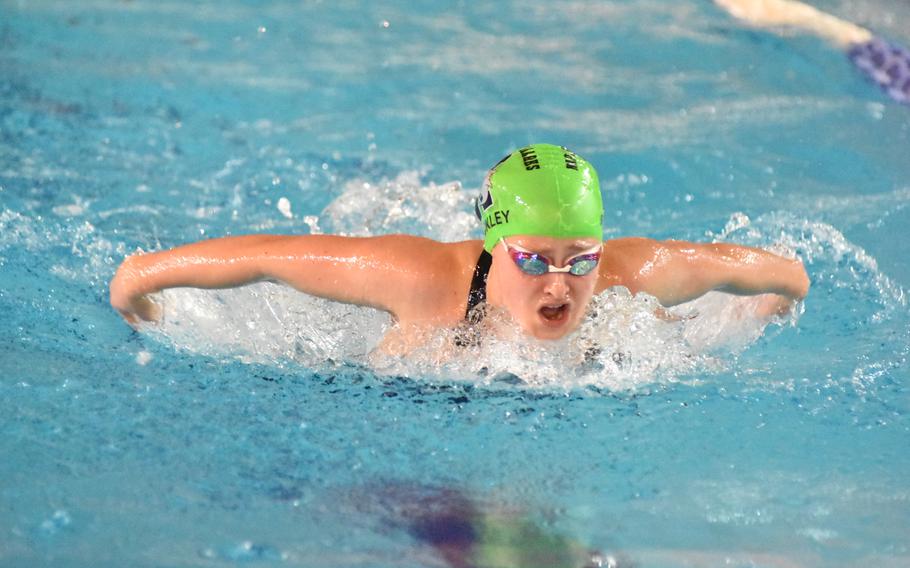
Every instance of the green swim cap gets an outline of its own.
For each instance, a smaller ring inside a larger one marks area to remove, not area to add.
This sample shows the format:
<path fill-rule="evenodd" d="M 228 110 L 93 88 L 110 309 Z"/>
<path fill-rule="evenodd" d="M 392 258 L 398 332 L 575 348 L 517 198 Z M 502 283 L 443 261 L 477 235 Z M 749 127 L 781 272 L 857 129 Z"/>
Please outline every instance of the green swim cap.
<path fill-rule="evenodd" d="M 588 162 L 565 148 L 548 144 L 535 144 L 518 150 L 507 156 L 489 171 L 483 185 L 483 192 L 476 204 L 476 214 L 484 223 L 485 231 L 484 248 L 490 253 L 500 238 L 514 235 L 531 235 L 563 238 L 602 237 L 603 206 L 597 173 Z"/>

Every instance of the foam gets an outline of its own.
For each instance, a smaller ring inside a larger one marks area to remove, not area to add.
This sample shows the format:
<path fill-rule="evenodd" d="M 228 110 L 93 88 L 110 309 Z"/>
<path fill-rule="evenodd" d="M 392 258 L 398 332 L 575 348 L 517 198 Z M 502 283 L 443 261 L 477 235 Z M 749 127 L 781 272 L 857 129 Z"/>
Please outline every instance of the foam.
<path fill-rule="evenodd" d="M 446 242 L 450 242 L 476 238 L 477 222 L 468 205 L 472 196 L 463 191 L 459 182 L 421 184 L 421 172 L 411 170 L 401 172 L 393 179 L 376 184 L 358 179 L 346 183 L 341 194 L 326 207 L 321 217 L 325 220 L 321 224 L 327 232 L 355 236 L 365 236 L 396 233 L 404 233 L 429 237 Z"/>
<path fill-rule="evenodd" d="M 727 241 L 754 246 L 763 246 L 779 254 L 799 256 L 810 268 L 810 278 L 815 282 L 830 282 L 835 289 L 852 289 L 855 293 L 854 301 L 859 304 L 865 301 L 876 308 L 868 320 L 880 322 L 890 318 L 898 311 L 907 307 L 906 293 L 897 283 L 881 272 L 875 259 L 863 249 L 849 241 L 844 234 L 830 224 L 799 217 L 787 211 L 777 211 L 751 219 L 743 213 L 735 213 L 719 233 L 708 233 L 717 241 Z M 810 289 L 810 301 L 813 294 Z"/>
<path fill-rule="evenodd" d="M 364 363 L 390 325 L 390 316 L 376 310 L 332 302 L 300 293 L 286 286 L 272 283 L 258 283 L 240 288 L 214 291 L 183 288 L 166 290 L 154 296 L 163 308 L 163 319 L 159 324 L 143 326 L 146 330 L 165 339 L 181 349 L 213 356 L 235 356 L 241 360 L 283 366 L 291 362 L 321 369 L 335 362 Z"/>
<path fill-rule="evenodd" d="M 656 299 L 644 295 L 633 296 L 624 288 L 611 289 L 594 298 L 581 328 L 561 341 L 544 342 L 503 330 L 515 329 L 504 313 L 490 313 L 484 321 L 483 342 L 473 347 L 456 347 L 456 338 L 463 330 L 444 329 L 426 330 L 422 342 L 404 354 L 389 354 L 380 348 L 380 338 L 395 327 L 388 315 L 378 311 L 309 297 L 279 284 L 261 283 L 233 290 L 211 291 L 185 289 L 164 291 L 158 297 L 165 307 L 163 324 L 149 328 L 181 349 L 275 365 L 301 365 L 315 369 L 337 364 L 363 365 L 382 375 L 401 375 L 433 381 L 465 380 L 484 385 L 521 384 L 529 388 L 566 389 L 591 386 L 613 390 L 636 389 L 658 382 L 685 380 L 731 367 L 737 354 L 762 337 L 771 322 L 780 330 L 797 322 L 799 309 L 787 318 L 772 320 L 756 315 L 763 297 L 738 297 L 714 292 L 662 314 Z M 476 222 L 470 214 L 470 195 L 457 184 L 422 184 L 419 172 L 409 171 L 378 184 L 352 179 L 318 217 L 308 219 L 310 227 L 343 234 L 368 235 L 398 232 L 417 233 L 445 241 L 476 237 Z M 715 238 L 766 246 L 777 239 L 780 252 L 809 251 L 809 260 L 834 252 L 855 256 L 858 263 L 869 262 L 856 247 L 851 248 L 837 231 L 823 224 L 814 224 L 815 234 L 806 237 L 797 218 L 772 218 L 756 223 L 737 213 Z"/>
<path fill-rule="evenodd" d="M 624 288 L 615 288 L 595 297 L 579 330 L 559 342 L 542 342 L 517 334 L 487 329 L 480 346 L 455 348 L 456 329 L 428 330 L 423 343 L 404 355 L 390 355 L 378 349 L 381 338 L 395 327 L 389 316 L 380 311 L 313 298 L 276 283 L 261 283 L 230 290 L 172 289 L 155 296 L 164 307 L 164 321 L 142 329 L 177 348 L 206 355 L 277 366 L 299 366 L 321 369 L 335 365 L 364 366 L 382 375 L 401 375 L 429 380 L 464 380 L 483 385 L 520 384 L 530 388 L 559 389 L 589 387 L 622 390 L 710 375 L 735 366 L 737 355 L 773 330 L 780 333 L 798 322 L 801 308 L 786 318 L 768 320 L 755 314 L 763 299 L 713 293 L 668 311 L 669 317 L 661 316 L 654 298 L 630 295 Z M 814 284 L 808 300 L 811 310 L 837 309 L 827 297 L 846 290 L 858 301 L 849 322 L 884 322 L 906 311 L 905 292 L 878 269 L 875 260 L 831 225 L 785 212 L 775 212 L 753 219 L 735 212 L 723 228 L 707 235 L 714 240 L 771 248 L 782 254 L 797 255 L 806 262 Z M 303 220 L 312 230 L 354 235 L 409 233 L 449 241 L 480 237 L 470 208 L 473 194 L 454 182 L 439 184 L 423 182 L 420 172 L 406 171 L 380 183 L 351 179 L 321 214 Z M 10 210 L 0 211 L 0 258 L 22 248 L 30 253 L 67 246 L 73 256 L 49 266 L 49 272 L 67 280 L 103 287 L 113 274 L 117 260 L 125 254 L 124 245 L 110 242 L 87 220 L 104 213 L 88 210 L 81 218 L 47 219 Z M 504 314 L 492 313 L 485 325 L 514 330 Z M 855 370 L 858 382 L 873 381 L 879 370 L 871 367 Z"/>

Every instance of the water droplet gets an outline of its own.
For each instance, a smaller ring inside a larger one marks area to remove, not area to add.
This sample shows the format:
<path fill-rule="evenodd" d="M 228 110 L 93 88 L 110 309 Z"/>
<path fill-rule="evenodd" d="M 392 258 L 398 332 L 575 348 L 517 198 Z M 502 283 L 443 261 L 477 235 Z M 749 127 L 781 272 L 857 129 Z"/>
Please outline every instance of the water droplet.
<path fill-rule="evenodd" d="M 290 219 L 294 217 L 291 210 L 291 203 L 286 197 L 282 197 L 278 200 L 277 207 L 279 211 L 285 218 Z"/>
<path fill-rule="evenodd" d="M 144 350 L 137 353 L 136 359 L 136 363 L 142 366 L 144 366 L 152 360 L 153 356 L 150 352 Z"/>

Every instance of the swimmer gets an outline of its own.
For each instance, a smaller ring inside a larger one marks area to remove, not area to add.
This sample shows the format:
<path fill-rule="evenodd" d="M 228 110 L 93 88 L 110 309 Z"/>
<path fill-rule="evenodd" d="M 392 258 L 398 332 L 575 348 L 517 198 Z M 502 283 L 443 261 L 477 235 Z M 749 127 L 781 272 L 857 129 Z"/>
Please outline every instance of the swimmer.
<path fill-rule="evenodd" d="M 335 301 L 373 307 L 390 313 L 396 325 L 387 335 L 383 348 L 392 353 L 421 343 L 427 329 L 458 328 L 486 307 L 505 315 L 510 327 L 542 340 L 560 339 L 579 327 L 592 296 L 619 285 L 634 294 L 648 293 L 666 308 L 686 302 L 714 290 L 739 295 L 767 294 L 769 311 L 784 313 L 808 293 L 809 279 L 802 263 L 757 248 L 721 243 L 707 244 L 633 237 L 602 241 L 603 207 L 597 172 L 585 159 L 562 147 L 538 143 L 510 153 L 488 172 L 475 209 L 485 228 L 484 239 L 449 243 L 403 234 L 370 237 L 254 235 L 218 238 L 126 258 L 110 284 L 110 302 L 130 324 L 161 319 L 161 309 L 149 295 L 173 287 L 228 288 L 265 280 L 280 281 L 304 293 Z"/>
<path fill-rule="evenodd" d="M 785 27 L 804 31 L 829 41 L 847 52 L 849 58 L 857 68 L 874 82 L 891 98 L 901 103 L 910 104 L 910 50 L 875 36 L 870 30 L 827 14 L 803 3 L 792 0 L 714 0 L 716 4 L 726 10 L 734 17 L 759 27 Z"/>

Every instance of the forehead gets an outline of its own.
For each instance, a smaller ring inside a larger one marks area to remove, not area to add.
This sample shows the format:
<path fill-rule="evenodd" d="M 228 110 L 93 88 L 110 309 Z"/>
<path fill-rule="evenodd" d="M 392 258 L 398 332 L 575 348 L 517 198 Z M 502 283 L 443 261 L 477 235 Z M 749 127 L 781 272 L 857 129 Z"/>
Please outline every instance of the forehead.
<path fill-rule="evenodd" d="M 569 253 L 586 250 L 595 247 L 601 243 L 600 239 L 588 237 L 582 238 L 562 238 L 528 235 L 514 235 L 510 237 L 506 237 L 507 242 L 535 252 L 555 254 L 560 254 Z"/>

